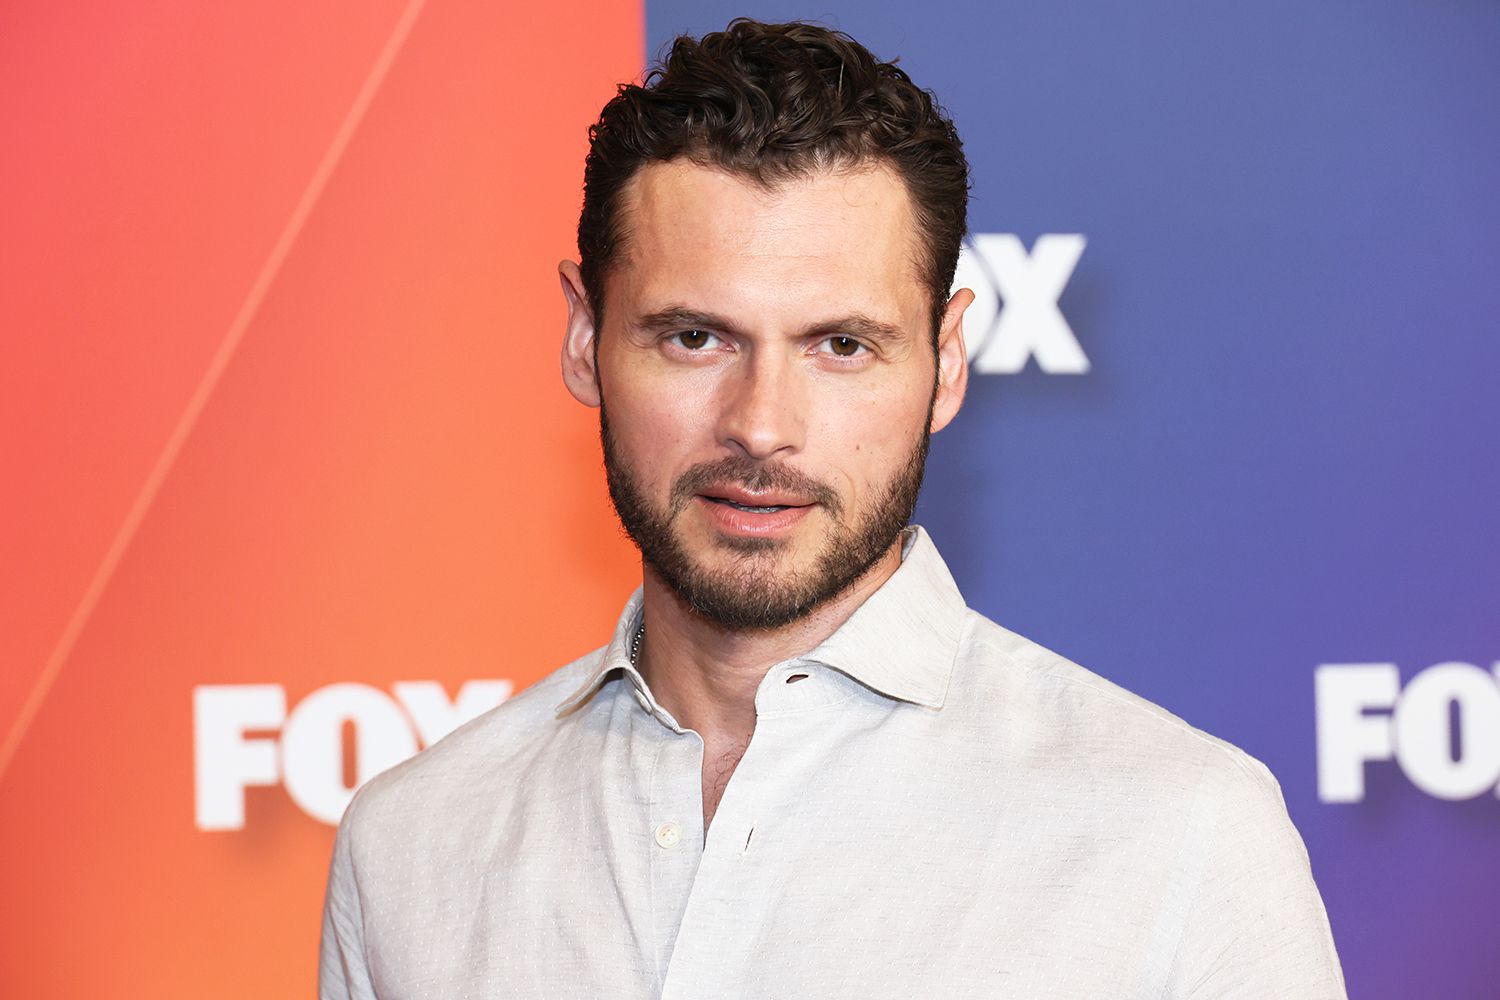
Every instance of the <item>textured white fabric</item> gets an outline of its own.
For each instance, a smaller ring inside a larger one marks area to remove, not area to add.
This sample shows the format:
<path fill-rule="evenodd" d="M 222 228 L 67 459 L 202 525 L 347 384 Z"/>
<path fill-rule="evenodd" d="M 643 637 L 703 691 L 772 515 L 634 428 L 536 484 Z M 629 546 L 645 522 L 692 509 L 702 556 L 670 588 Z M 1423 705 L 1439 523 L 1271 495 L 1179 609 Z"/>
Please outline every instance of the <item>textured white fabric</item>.
<path fill-rule="evenodd" d="M 757 727 L 704 839 L 701 815 L 702 740 L 661 709 L 627 660 L 628 643 L 640 614 L 639 591 L 626 606 L 610 645 L 563 668 L 360 790 L 340 824 L 327 892 L 320 975 L 322 999 L 457 1000 L 464 998 L 1076 998 L 1319 1000 L 1346 996 L 1325 912 L 1275 780 L 1258 760 L 967 609 L 929 537 L 914 529 L 900 569 L 823 645 L 770 671 L 756 693 Z"/>

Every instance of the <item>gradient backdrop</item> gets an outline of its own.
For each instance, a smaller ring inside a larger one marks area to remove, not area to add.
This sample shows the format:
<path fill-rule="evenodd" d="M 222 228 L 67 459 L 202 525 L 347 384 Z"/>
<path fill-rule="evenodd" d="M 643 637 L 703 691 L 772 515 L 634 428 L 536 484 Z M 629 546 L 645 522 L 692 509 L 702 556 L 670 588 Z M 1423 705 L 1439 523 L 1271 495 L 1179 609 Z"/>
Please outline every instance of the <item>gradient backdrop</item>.
<path fill-rule="evenodd" d="M 974 607 L 1243 747 L 1272 766 L 1307 843 L 1355 999 L 1500 998 L 1493 915 L 1500 888 L 1500 534 L 1495 379 L 1500 367 L 1500 6 L 1471 2 L 1053 4 L 594 2 L 554 5 L 425 0 L 239 5 L 14 1 L 0 13 L 0 636 L 0 997 L 257 997 L 311 995 L 331 813 L 362 777 L 604 640 L 638 571 L 611 518 L 598 465 L 594 414 L 571 403 L 556 374 L 563 310 L 553 266 L 572 251 L 587 126 L 604 100 L 674 33 L 719 28 L 733 15 L 819 18 L 849 31 L 937 92 L 956 118 L 976 173 L 967 277 L 986 286 L 966 332 L 978 357 L 965 414 L 935 442 L 921 513 Z"/>

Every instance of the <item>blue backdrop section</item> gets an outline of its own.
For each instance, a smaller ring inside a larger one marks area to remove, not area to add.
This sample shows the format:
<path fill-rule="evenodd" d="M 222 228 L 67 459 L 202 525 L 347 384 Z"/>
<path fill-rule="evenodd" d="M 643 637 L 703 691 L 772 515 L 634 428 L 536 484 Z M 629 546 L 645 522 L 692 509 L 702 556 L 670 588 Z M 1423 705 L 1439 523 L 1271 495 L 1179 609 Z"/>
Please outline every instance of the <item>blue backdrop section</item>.
<path fill-rule="evenodd" d="M 1497 377 L 1500 373 L 1500 5 L 1478 2 L 1026 4 L 940 0 L 823 5 L 649 0 L 647 45 L 653 53 L 677 32 L 715 30 L 734 16 L 816 19 L 844 29 L 933 89 L 956 118 L 974 169 L 973 232 L 1017 234 L 1028 247 L 1043 233 L 1083 233 L 1089 243 L 1061 297 L 1061 309 L 1092 366 L 1087 375 L 975 374 L 964 414 L 935 441 L 921 513 L 975 608 L 1254 753 L 1276 772 L 1324 893 L 1353 998 L 1500 998 L 1500 956 L 1492 922 L 1500 875 L 1500 802 L 1492 792 L 1453 802 L 1421 792 L 1394 762 L 1369 763 L 1367 795 L 1356 803 L 1319 801 L 1313 672 L 1320 663 L 1397 663 L 1403 683 L 1433 663 L 1462 660 L 1487 669 L 1500 658 Z"/>

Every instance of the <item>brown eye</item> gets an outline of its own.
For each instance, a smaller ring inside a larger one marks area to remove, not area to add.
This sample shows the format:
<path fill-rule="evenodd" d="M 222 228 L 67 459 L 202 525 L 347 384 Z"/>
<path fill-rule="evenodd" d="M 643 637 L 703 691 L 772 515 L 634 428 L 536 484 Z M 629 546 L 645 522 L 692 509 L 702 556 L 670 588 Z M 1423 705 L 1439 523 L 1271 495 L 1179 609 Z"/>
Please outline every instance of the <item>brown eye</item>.
<path fill-rule="evenodd" d="M 853 357 L 864 347 L 860 342 L 848 337 L 835 336 L 827 340 L 833 354 L 843 357 Z"/>
<path fill-rule="evenodd" d="M 691 350 L 697 350 L 709 345 L 710 341 L 714 339 L 713 335 L 705 331 L 699 330 L 689 330 L 676 334 L 676 338 L 681 345 Z"/>

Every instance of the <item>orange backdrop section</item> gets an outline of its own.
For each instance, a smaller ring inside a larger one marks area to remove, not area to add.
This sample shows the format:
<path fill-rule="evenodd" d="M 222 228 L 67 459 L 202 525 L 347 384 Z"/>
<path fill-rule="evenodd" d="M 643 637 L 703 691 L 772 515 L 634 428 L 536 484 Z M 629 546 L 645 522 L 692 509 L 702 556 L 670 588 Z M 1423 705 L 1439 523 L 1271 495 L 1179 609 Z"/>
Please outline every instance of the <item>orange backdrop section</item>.
<path fill-rule="evenodd" d="M 519 687 L 603 642 L 638 572 L 610 514 L 599 470 L 596 415 L 569 399 L 556 373 L 563 312 L 554 263 L 572 254 L 587 126 L 618 81 L 638 75 L 644 46 L 641 5 L 364 0 L 333 4 L 53 3 L 8 6 L 0 36 L 0 127 L 11 140 L 0 162 L 0 323 L 7 362 L 0 366 L 0 555 L 0 657 L 0 963 L 0 997 L 257 997 L 312 995 L 322 890 L 333 829 L 303 813 L 280 786 L 247 789 L 244 829 L 207 832 L 195 826 L 193 690 L 201 685 L 280 684 L 289 708 L 327 684 L 440 680 L 451 697 L 468 678 L 512 679 Z"/>

